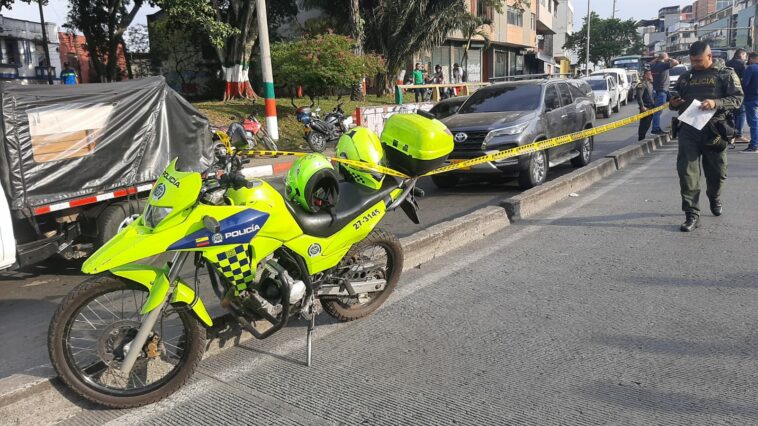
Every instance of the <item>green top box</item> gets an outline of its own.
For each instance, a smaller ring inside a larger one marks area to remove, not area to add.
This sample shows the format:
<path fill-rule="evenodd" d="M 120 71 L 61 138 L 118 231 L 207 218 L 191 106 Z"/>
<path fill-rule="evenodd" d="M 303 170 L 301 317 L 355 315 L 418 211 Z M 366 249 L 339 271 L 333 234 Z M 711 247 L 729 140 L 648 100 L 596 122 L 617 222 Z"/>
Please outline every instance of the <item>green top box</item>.
<path fill-rule="evenodd" d="M 417 176 L 442 165 L 453 150 L 453 139 L 452 135 L 445 125 L 436 119 L 427 118 L 417 114 L 395 114 L 386 121 L 381 136 L 381 140 L 388 158 L 390 167 L 403 172 L 412 176 Z"/>

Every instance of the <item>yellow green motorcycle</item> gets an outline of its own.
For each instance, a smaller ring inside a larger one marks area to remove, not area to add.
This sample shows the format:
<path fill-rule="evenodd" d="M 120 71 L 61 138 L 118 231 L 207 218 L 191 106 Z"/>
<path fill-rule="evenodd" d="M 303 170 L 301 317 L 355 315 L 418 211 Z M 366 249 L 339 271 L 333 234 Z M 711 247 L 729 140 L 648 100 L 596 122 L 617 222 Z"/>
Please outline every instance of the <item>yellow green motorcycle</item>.
<path fill-rule="evenodd" d="M 331 166 L 318 159 L 298 161 L 290 172 L 285 197 L 264 181 L 242 176 L 243 156 L 220 149 L 214 167 L 202 173 L 177 170 L 176 159 L 170 163 L 152 189 L 144 213 L 91 256 L 83 265 L 82 272 L 95 275 L 78 286 L 63 299 L 50 324 L 48 345 L 51 361 L 62 381 L 85 399 L 110 407 L 125 408 L 149 404 L 170 395 L 187 381 L 202 359 L 206 343 L 206 329 L 214 324 L 202 298 L 200 274 L 207 275 L 207 282 L 221 303 L 244 328 L 261 340 L 284 328 L 292 317 L 307 319 L 307 365 L 311 363 L 311 338 L 316 316 L 322 309 L 337 320 L 350 321 L 372 314 L 388 297 L 397 284 L 403 265 L 403 250 L 396 236 L 376 227 L 388 211 L 401 207 L 417 224 L 416 177 L 443 164 L 452 149 L 452 135 L 443 124 L 426 115 L 404 114 L 392 116 L 386 123 L 380 140 L 367 129 L 358 128 L 341 137 L 337 157 L 364 163 L 368 167 L 344 168 L 345 182 L 320 179 L 328 185 L 293 185 L 302 173 L 329 177 Z M 410 177 L 382 176 L 371 167 L 379 162 Z M 312 209 L 299 204 L 306 191 Z"/>

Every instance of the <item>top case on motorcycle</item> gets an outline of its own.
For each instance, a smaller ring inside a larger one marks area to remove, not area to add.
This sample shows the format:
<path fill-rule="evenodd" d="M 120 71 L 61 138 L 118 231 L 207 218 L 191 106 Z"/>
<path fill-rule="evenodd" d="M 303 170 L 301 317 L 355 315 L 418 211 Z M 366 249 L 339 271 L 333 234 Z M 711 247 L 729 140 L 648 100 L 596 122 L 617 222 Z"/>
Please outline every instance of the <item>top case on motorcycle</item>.
<path fill-rule="evenodd" d="M 291 203 L 285 199 L 286 204 L 288 209 L 302 230 L 306 234 L 324 238 L 333 235 L 355 219 L 367 209 L 381 200 L 385 199 L 387 206 L 391 201 L 390 195 L 393 190 L 398 188 L 400 182 L 392 176 L 386 176 L 382 187 L 377 191 L 352 182 L 339 182 L 339 198 L 335 209 L 336 217 L 333 221 L 329 212 L 323 211 L 312 213 L 305 212 L 298 204 Z"/>

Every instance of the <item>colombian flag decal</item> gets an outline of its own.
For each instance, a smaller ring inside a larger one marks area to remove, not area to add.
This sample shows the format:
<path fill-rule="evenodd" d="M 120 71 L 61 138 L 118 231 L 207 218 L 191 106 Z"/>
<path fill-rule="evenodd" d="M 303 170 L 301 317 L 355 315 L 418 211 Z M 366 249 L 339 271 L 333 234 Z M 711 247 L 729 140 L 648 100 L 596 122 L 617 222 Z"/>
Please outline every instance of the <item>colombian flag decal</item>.
<path fill-rule="evenodd" d="M 207 246 L 210 244 L 209 237 L 205 236 L 207 237 L 202 237 L 195 240 L 195 243 L 197 247 L 200 247 Z"/>

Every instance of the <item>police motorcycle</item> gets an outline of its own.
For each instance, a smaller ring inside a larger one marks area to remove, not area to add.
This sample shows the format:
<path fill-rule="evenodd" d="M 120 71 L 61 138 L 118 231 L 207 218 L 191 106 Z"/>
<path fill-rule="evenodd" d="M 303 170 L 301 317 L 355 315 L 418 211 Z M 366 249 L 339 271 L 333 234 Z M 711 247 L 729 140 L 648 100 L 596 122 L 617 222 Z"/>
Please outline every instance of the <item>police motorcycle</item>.
<path fill-rule="evenodd" d="M 48 345 L 51 362 L 62 381 L 82 397 L 104 406 L 122 408 L 141 406 L 163 399 L 185 384 L 201 361 L 206 344 L 206 329 L 214 324 L 200 295 L 198 273 L 207 271 L 209 284 L 220 301 L 242 327 L 261 340 L 285 327 L 293 316 L 307 320 L 307 366 L 311 361 L 311 337 L 316 315 L 322 311 L 342 322 L 366 317 L 380 307 L 397 285 L 403 266 L 403 250 L 396 236 L 377 227 L 387 212 L 400 207 L 418 224 L 416 177 L 443 164 L 453 147 L 453 137 L 443 124 L 427 115 L 397 114 L 387 120 L 381 139 L 367 128 L 357 128 L 340 137 L 336 156 L 346 162 L 334 167 L 324 155 L 314 152 L 298 159 L 287 175 L 284 195 L 262 180 L 246 178 L 240 172 L 245 151 L 218 150 L 216 163 L 203 173 L 180 170 L 173 159 L 153 187 L 143 214 L 98 250 L 83 264 L 82 271 L 94 276 L 78 285 L 63 299 L 49 326 Z M 171 254 L 171 261 L 161 265 L 149 264 L 145 259 L 166 253 Z M 409 177 L 399 178 L 375 170 L 382 164 Z"/>

